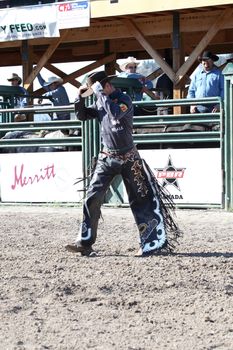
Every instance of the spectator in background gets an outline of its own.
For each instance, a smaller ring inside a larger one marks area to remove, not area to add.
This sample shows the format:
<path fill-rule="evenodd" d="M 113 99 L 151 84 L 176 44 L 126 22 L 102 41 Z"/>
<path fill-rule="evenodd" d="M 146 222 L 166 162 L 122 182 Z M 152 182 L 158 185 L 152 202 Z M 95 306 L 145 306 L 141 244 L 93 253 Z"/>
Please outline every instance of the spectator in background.
<path fill-rule="evenodd" d="M 19 96 L 14 96 L 14 108 L 23 108 L 27 106 L 28 104 L 28 97 L 28 92 L 24 87 L 20 86 L 22 82 L 21 76 L 20 78 L 17 73 L 12 73 L 12 74 L 7 80 L 12 83 L 10 84 L 14 87 L 17 87 L 19 92 Z M 18 114 L 14 114 L 14 121 L 17 122 L 23 121 L 27 121 L 27 115 L 23 113 L 16 113 Z"/>
<path fill-rule="evenodd" d="M 157 90 L 158 93 L 160 97 L 160 99 L 172 99 L 173 97 L 173 83 L 169 77 L 164 73 L 161 73 L 156 79 L 154 85 L 154 89 Z"/>
<path fill-rule="evenodd" d="M 224 98 L 224 78 L 221 70 L 217 68 L 214 64 L 214 62 L 218 61 L 219 57 L 213 54 L 209 51 L 204 51 L 202 55 L 198 57 L 198 61 L 202 64 L 200 68 L 199 66 L 191 80 L 188 92 L 187 98 L 196 98 L 198 99 L 208 97 L 218 97 Z M 193 105 L 189 108 L 191 113 L 213 113 L 219 111 L 219 105 L 204 104 L 206 105 Z"/>
<path fill-rule="evenodd" d="M 138 66 L 140 62 L 137 61 L 136 58 L 132 57 L 128 57 L 126 61 L 122 64 L 121 63 L 120 67 L 122 71 L 123 72 L 119 73 L 118 77 L 131 78 L 138 79 L 139 81 L 142 85 L 142 90 L 141 92 L 137 92 L 135 93 L 135 97 L 136 101 L 138 101 L 142 100 L 143 94 L 147 89 L 149 90 L 153 88 L 153 84 L 152 81 L 148 80 L 145 76 L 141 74 L 136 72 Z"/>
<path fill-rule="evenodd" d="M 12 86 L 17 87 L 19 88 L 19 92 L 21 96 L 15 97 L 14 102 L 15 107 L 22 108 L 28 105 L 27 97 L 24 96 L 28 96 L 28 92 L 24 87 L 20 86 L 22 82 L 22 79 L 16 73 L 12 73 L 12 74 L 7 80 L 12 83 L 11 84 Z"/>
<path fill-rule="evenodd" d="M 40 73 L 39 73 L 37 77 L 41 86 L 47 91 L 43 96 L 50 98 L 54 106 L 66 106 L 70 104 L 69 99 L 67 93 L 65 89 L 62 85 L 64 80 L 60 78 L 55 76 L 49 77 L 48 81 L 46 82 L 42 77 Z M 52 118 L 54 119 L 61 120 L 69 120 L 70 118 L 70 113 L 68 112 L 56 112 L 56 118 Z M 38 103 L 42 103 L 42 99 L 38 99 Z"/>

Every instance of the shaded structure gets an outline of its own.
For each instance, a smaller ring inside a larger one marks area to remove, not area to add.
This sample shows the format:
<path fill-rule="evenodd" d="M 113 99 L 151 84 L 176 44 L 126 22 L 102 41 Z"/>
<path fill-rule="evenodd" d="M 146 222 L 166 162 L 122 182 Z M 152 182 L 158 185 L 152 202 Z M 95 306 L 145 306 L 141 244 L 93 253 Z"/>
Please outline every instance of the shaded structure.
<path fill-rule="evenodd" d="M 91 15 L 89 27 L 60 30 L 60 38 L 46 38 L 0 43 L 1 66 L 23 65 L 24 88 L 32 91 L 33 81 L 40 70 L 44 67 L 63 79 L 64 83 L 68 82 L 76 87 L 80 86 L 79 77 L 105 64 L 106 71 L 110 74 L 120 69 L 115 60 L 133 55 L 139 59 L 154 59 L 161 68 L 149 76 L 151 80 L 163 72 L 173 82 L 173 98 L 181 98 L 184 94 L 184 88 L 189 76 L 197 65 L 197 58 L 205 48 L 218 54 L 231 52 L 233 41 L 233 6 L 232 1 L 208 0 L 192 0 L 188 2 L 184 0 L 168 1 L 162 4 L 158 2 L 149 0 L 139 1 L 134 1 L 132 6 L 131 0 L 90 0 Z M 53 63 L 76 62 L 83 62 L 85 61 L 94 61 L 93 63 L 68 75 L 54 66 Z M 2 1 L 5 5 L 12 6 L 30 3 L 46 3 L 50 1 L 28 1 Z M 43 91 L 38 90 L 34 93 L 38 94 Z"/>

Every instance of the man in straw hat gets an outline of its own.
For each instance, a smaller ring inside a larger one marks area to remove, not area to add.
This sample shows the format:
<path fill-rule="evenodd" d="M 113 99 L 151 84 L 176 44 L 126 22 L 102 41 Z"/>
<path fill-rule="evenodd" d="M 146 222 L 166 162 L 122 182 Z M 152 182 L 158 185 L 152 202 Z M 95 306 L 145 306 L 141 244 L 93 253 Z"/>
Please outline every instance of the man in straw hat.
<path fill-rule="evenodd" d="M 138 79 L 141 84 L 142 84 L 142 88 L 141 92 L 136 92 L 135 95 L 135 100 L 139 101 L 142 100 L 143 94 L 143 93 L 147 88 L 149 90 L 153 88 L 153 83 L 149 80 L 143 75 L 139 73 L 136 72 L 137 68 L 140 63 L 140 62 L 135 59 L 137 58 L 132 57 L 128 57 L 120 66 L 122 72 L 118 74 L 119 77 L 128 78 Z"/>
<path fill-rule="evenodd" d="M 224 78 L 222 72 L 215 66 L 214 62 L 218 61 L 219 57 L 211 52 L 209 51 L 204 51 L 201 56 L 198 57 L 198 61 L 202 64 L 197 69 L 192 78 L 189 88 L 187 98 L 195 98 L 200 99 L 206 97 L 218 97 L 224 98 Z M 204 105 L 193 105 L 189 108 L 191 113 L 210 113 L 219 111 L 219 105 L 206 104 Z"/>
<path fill-rule="evenodd" d="M 78 91 L 78 96 L 75 102 L 75 110 L 77 118 L 82 121 L 93 119 L 97 119 L 100 124 L 101 136 L 103 147 L 98 157 L 97 163 L 89 185 L 83 207 L 83 220 L 75 243 L 66 246 L 66 250 L 86 256 L 96 255 L 91 246 L 96 242 L 98 222 L 101 214 L 100 209 L 107 191 L 112 181 L 116 175 L 121 175 L 125 185 L 129 200 L 130 206 L 136 222 L 139 231 L 140 241 L 140 249 L 137 255 L 142 256 L 150 255 L 159 251 L 164 248 L 170 249 L 172 240 L 176 239 L 179 235 L 179 231 L 176 224 L 173 220 L 169 209 L 162 201 L 162 197 L 170 198 L 163 195 L 162 190 L 149 167 L 144 160 L 142 160 L 133 141 L 132 133 L 133 119 L 133 107 L 131 98 L 114 87 L 112 82 L 113 76 L 107 76 L 105 71 L 99 71 L 88 76 L 87 81 L 87 86 L 81 86 Z M 85 97 L 95 94 L 96 101 L 90 106 L 86 108 Z"/>
<path fill-rule="evenodd" d="M 40 73 L 37 75 L 40 85 L 47 91 L 43 96 L 50 98 L 54 106 L 66 106 L 70 104 L 68 96 L 66 90 L 62 84 L 63 84 L 63 79 L 58 77 L 54 76 L 49 77 L 47 82 L 43 79 Z M 66 112 L 56 112 L 56 118 L 53 119 L 62 120 L 69 120 L 70 118 L 70 113 Z M 37 102 L 41 103 L 43 99 L 41 99 Z"/>

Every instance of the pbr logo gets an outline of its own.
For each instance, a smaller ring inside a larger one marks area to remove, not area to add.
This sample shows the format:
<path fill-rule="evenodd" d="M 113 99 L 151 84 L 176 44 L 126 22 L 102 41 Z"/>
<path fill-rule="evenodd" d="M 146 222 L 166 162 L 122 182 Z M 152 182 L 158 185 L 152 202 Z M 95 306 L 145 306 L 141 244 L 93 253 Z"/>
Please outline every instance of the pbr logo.
<path fill-rule="evenodd" d="M 184 177 L 184 173 L 186 168 L 179 168 L 175 167 L 173 163 L 170 154 L 169 156 L 167 165 L 163 168 L 155 168 L 155 169 L 157 172 L 157 179 L 162 179 L 162 186 L 165 187 L 169 185 L 171 185 L 173 186 L 180 191 L 181 191 L 179 186 L 178 179 L 182 179 Z"/>

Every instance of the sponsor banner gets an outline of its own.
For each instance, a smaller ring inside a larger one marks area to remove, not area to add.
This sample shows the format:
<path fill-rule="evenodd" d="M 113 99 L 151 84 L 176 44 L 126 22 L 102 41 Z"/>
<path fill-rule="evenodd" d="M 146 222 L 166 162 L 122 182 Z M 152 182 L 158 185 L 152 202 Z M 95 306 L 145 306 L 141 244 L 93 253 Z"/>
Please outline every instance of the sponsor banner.
<path fill-rule="evenodd" d="M 221 205 L 222 199 L 222 189 L 223 191 L 221 164 L 221 152 L 220 148 L 212 149 L 202 148 L 204 149 L 176 149 L 154 150 L 140 150 L 140 154 L 146 161 L 152 170 L 156 178 L 169 193 L 176 204 L 217 204 Z M 128 201 L 126 193 L 124 191 L 124 199 L 126 203 Z"/>
<path fill-rule="evenodd" d="M 10 41 L 32 39 L 44 37 L 59 37 L 60 35 L 58 26 L 56 6 L 51 5 L 49 11 L 49 17 L 48 14 L 48 8 L 45 6 L 37 6 L 14 8 L 7 8 L 0 11 L 0 41 Z"/>
<path fill-rule="evenodd" d="M 141 156 L 147 161 L 154 173 L 158 181 L 167 189 L 174 200 L 175 203 L 198 204 L 221 204 L 222 198 L 222 183 L 221 160 L 221 152 L 220 148 L 212 149 L 202 148 L 204 149 L 178 149 L 156 150 L 140 151 Z"/>
<path fill-rule="evenodd" d="M 79 202 L 83 197 L 83 181 L 74 186 L 77 178 L 82 178 L 82 152 L 59 152 L 45 153 L 27 153 L 5 154 L 0 154 L 0 174 L 1 196 L 2 202 Z M 205 204 L 214 204 L 221 205 L 222 197 L 221 149 L 217 148 L 215 149 L 177 149 L 155 150 L 140 150 L 140 154 L 147 162 L 154 173 L 156 178 L 169 193 L 176 204 L 188 204 L 192 205 Z M 111 187 L 116 187 L 121 193 L 125 204 L 129 202 L 122 182 L 118 182 Z"/>
<path fill-rule="evenodd" d="M 62 3 L 58 3 L 57 6 L 59 29 L 64 29 L 90 26 L 90 5 L 89 0 L 87 1 L 74 1 Z"/>
<path fill-rule="evenodd" d="M 0 10 L 0 42 L 7 41 L 34 39 L 44 37 L 60 37 L 59 29 L 76 28 L 90 26 L 90 5 L 89 0 L 84 1 L 73 1 L 31 6 L 25 6 L 10 8 L 5 8 L 4 10 Z"/>
<path fill-rule="evenodd" d="M 5 154 L 0 154 L 0 173 L 1 195 L 1 202 L 78 202 L 82 200 L 83 196 L 83 181 L 76 185 L 77 178 L 82 178 L 82 152 L 42 152 L 40 153 L 27 153 Z"/>

